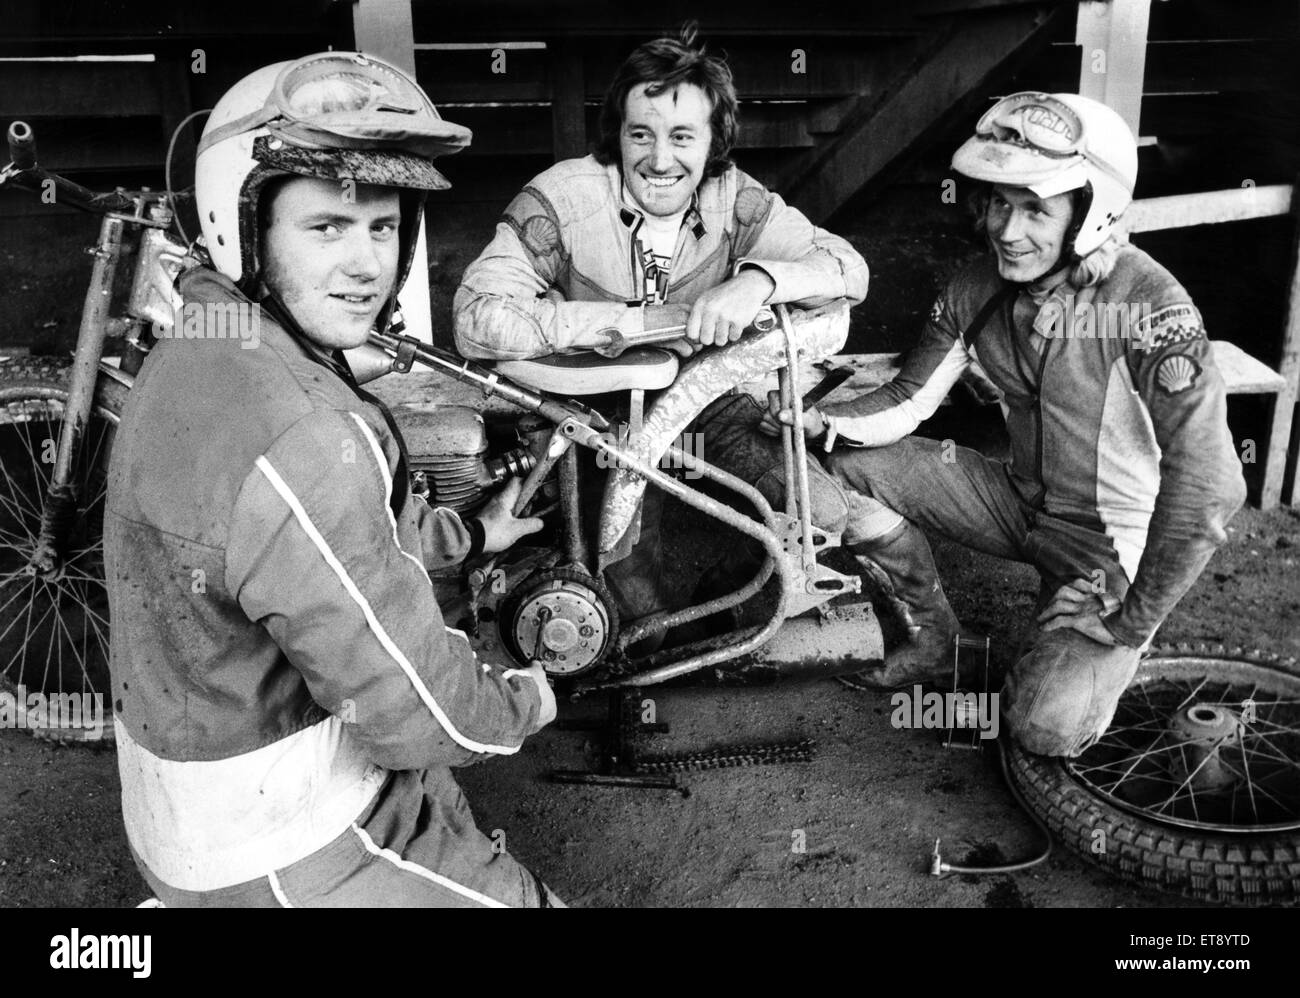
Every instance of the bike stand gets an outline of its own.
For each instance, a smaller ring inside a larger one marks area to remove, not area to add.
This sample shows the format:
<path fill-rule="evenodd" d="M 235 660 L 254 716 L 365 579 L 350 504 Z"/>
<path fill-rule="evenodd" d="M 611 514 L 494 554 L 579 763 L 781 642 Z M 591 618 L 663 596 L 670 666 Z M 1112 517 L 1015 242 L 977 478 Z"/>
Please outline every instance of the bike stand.
<path fill-rule="evenodd" d="M 637 732 L 661 733 L 669 731 L 667 723 L 639 723 L 636 717 L 636 705 L 632 700 L 635 690 L 615 689 L 607 692 L 608 708 L 604 720 L 558 722 L 561 730 L 595 730 L 604 732 L 601 756 L 601 772 L 566 770 L 552 771 L 545 776 L 550 782 L 650 789 L 671 789 L 687 797 L 690 791 L 671 775 L 653 775 L 713 768 L 812 760 L 816 743 L 811 739 L 783 742 L 735 745 L 705 751 L 658 755 L 640 755 L 631 742 Z"/>
<path fill-rule="evenodd" d="M 953 665 L 951 694 L 954 698 L 963 693 L 973 692 L 978 697 L 989 697 L 990 639 L 985 637 L 957 634 L 953 640 Z M 963 709 L 960 719 L 954 716 L 955 727 L 945 728 L 940 735 L 944 749 L 961 749 L 979 751 L 983 748 L 983 739 L 978 728 L 978 711 L 972 716 L 969 709 Z M 960 661 L 963 648 L 983 651 L 981 690 L 967 691 L 962 689 L 960 677 Z"/>

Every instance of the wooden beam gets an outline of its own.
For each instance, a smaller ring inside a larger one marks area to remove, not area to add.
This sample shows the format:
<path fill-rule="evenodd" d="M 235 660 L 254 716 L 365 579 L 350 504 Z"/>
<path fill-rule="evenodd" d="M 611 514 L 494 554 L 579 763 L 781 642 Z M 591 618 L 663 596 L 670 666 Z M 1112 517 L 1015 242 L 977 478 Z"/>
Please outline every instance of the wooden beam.
<path fill-rule="evenodd" d="M 410 0 L 353 0 L 353 28 L 357 50 L 374 54 L 413 74 L 416 73 L 413 23 Z"/>
<path fill-rule="evenodd" d="M 1079 86 L 1079 94 L 1105 103 L 1123 117 L 1135 136 L 1139 135 L 1150 9 L 1150 0 L 1084 0 L 1079 3 L 1075 42 L 1082 47 Z"/>
<path fill-rule="evenodd" d="M 1124 223 L 1129 233 L 1137 233 L 1278 216 L 1290 213 L 1294 196 L 1294 185 L 1284 184 L 1241 188 L 1138 200 L 1133 203 L 1125 214 Z"/>
<path fill-rule="evenodd" d="M 37 62 L 19 61 L 0 63 L 0 120 L 19 118 L 60 117 L 93 117 L 106 118 L 159 115 L 161 111 L 158 87 L 156 82 L 157 66 L 154 62 L 77 62 L 65 61 Z"/>
<path fill-rule="evenodd" d="M 1276 396 L 1264 469 L 1260 501 L 1260 509 L 1269 509 L 1282 499 L 1282 492 L 1300 382 L 1300 199 L 1293 199 L 1292 212 L 1297 222 L 1287 312 L 1278 371 L 1286 383 Z M 1289 505 L 1296 506 L 1295 471 L 1293 477 L 1291 493 L 1284 500 Z"/>
<path fill-rule="evenodd" d="M 381 57 L 416 76 L 416 69 L 411 0 L 354 0 L 353 25 L 357 49 Z M 428 273 L 428 254 L 424 225 L 418 235 L 411 267 L 398 299 L 407 334 L 429 343 L 434 342 Z"/>
<path fill-rule="evenodd" d="M 819 224 L 950 114 L 970 93 L 983 85 L 1003 64 L 1044 28 L 1051 18 L 1051 7 L 1030 4 L 948 19 L 934 43 L 891 93 L 863 108 L 798 178 L 788 185 L 787 198 Z"/>

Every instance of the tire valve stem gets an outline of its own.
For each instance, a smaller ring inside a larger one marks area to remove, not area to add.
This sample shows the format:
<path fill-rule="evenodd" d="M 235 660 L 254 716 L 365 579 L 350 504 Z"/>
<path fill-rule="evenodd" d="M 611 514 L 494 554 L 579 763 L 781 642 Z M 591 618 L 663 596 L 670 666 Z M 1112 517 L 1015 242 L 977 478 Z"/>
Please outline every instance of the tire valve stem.
<path fill-rule="evenodd" d="M 947 863 L 943 861 L 940 850 L 941 838 L 936 838 L 930 864 L 930 875 L 937 878 L 942 877 L 949 872 L 951 868 Z"/>

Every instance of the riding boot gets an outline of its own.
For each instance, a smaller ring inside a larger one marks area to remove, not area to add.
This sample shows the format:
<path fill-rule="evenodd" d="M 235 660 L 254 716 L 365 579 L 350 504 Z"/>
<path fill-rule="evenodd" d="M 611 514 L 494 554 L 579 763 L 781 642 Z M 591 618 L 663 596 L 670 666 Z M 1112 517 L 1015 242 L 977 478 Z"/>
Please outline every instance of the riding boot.
<path fill-rule="evenodd" d="M 886 652 L 883 666 L 840 678 L 845 684 L 862 689 L 890 689 L 908 687 L 915 683 L 951 679 L 954 641 L 960 626 L 941 588 L 929 543 L 920 529 L 906 520 L 884 536 L 846 546 L 845 550 L 853 554 L 867 576 L 879 585 L 895 620 L 901 625 L 892 649 Z"/>

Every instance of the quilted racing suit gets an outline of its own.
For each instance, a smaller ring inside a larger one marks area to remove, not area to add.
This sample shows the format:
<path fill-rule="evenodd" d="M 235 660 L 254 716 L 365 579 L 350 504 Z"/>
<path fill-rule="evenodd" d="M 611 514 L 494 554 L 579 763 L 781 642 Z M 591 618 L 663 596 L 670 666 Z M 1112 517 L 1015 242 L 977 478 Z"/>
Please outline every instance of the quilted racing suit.
<path fill-rule="evenodd" d="M 769 301 L 813 307 L 841 298 L 860 303 L 867 291 L 868 266 L 847 241 L 811 224 L 805 216 L 736 167 L 701 183 L 683 220 L 668 275 L 649 273 L 636 236 L 645 218 L 637 206 L 624 197 L 620 169 L 588 157 L 560 162 L 533 179 L 507 207 L 493 239 L 466 271 L 454 300 L 455 339 L 460 352 L 470 358 L 523 359 L 605 343 L 596 330 L 613 325 L 628 335 L 645 330 L 646 304 L 688 304 L 746 267 L 760 268 L 776 283 Z M 709 405 L 691 427 L 703 436 L 703 458 L 756 486 L 776 509 L 785 502 L 781 445 L 754 431 L 764 410 L 747 395 L 729 394 Z M 659 509 L 661 494 L 651 487 L 646 493 L 640 537 L 630 555 L 607 570 L 609 582 L 633 617 L 661 609 L 667 601 L 659 586 Z M 846 504 L 839 486 L 816 461 L 809 460 L 812 519 L 823 529 L 839 534 L 845 524 Z"/>
<path fill-rule="evenodd" d="M 399 438 L 385 411 L 357 389 L 345 362 L 313 345 L 268 304 L 261 309 L 258 340 L 220 338 L 210 313 L 195 338 L 162 340 L 147 359 L 125 406 L 112 454 L 104 538 L 112 621 L 111 674 L 124 818 L 130 846 L 148 883 L 167 905 L 535 906 L 549 899 L 540 881 L 477 828 L 449 767 L 516 752 L 539 718 L 539 691 L 527 674 L 491 671 L 477 661 L 463 634 L 444 626 L 427 571 L 461 561 L 482 543 L 482 532 L 410 495 Z M 199 268 L 181 278 L 186 304 L 247 309 L 251 305 L 224 276 Z"/>
<path fill-rule="evenodd" d="M 827 464 L 848 489 L 852 510 L 845 543 L 864 542 L 890 529 L 894 512 L 925 529 L 997 556 L 1036 565 L 1042 586 L 1036 616 L 1060 586 L 1083 578 L 1106 604 L 1105 625 L 1120 645 L 1110 648 L 1068 627 L 1046 632 L 1032 628 L 1005 683 L 1001 705 L 1011 730 L 1032 752 L 1077 756 L 1105 730 L 1134 671 L 1142 648 L 1199 575 L 1216 547 L 1226 540 L 1225 525 L 1245 499 L 1245 484 L 1226 419 L 1225 389 L 1199 314 L 1173 276 L 1139 248 L 1124 245 L 1111 275 L 1093 288 L 1061 283 L 1040 304 L 1022 287 L 1003 282 L 990 255 L 959 271 L 936 302 L 920 340 L 893 381 L 855 400 L 828 406 L 828 451 L 839 441 L 857 446 L 835 448 Z M 1012 455 L 1005 465 L 950 443 L 908 436 L 937 406 L 968 365 L 977 363 L 1001 392 Z"/>

